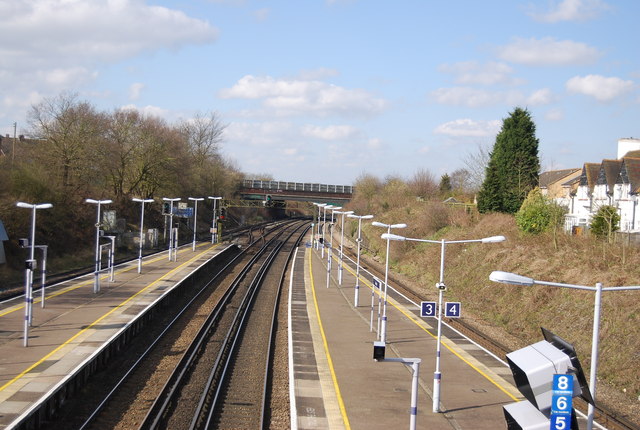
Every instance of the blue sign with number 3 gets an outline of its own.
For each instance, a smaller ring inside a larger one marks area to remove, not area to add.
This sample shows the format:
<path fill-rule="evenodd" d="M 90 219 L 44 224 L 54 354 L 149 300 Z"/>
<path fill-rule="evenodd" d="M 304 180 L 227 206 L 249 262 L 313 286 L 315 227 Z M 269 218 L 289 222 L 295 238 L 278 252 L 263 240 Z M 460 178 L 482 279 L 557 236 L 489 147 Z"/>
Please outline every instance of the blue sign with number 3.
<path fill-rule="evenodd" d="M 435 317 L 436 315 L 436 302 L 432 302 L 424 301 L 422 302 L 421 303 L 421 317 Z"/>

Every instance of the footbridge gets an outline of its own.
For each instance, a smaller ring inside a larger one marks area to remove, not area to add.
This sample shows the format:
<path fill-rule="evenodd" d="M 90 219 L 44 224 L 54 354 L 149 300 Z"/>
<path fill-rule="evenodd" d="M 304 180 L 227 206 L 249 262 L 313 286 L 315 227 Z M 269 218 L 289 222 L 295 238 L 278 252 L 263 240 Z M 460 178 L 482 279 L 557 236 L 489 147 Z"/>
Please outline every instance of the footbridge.
<path fill-rule="evenodd" d="M 341 205 L 351 200 L 354 191 L 354 187 L 349 185 L 334 185 L 314 183 L 308 183 L 277 181 L 244 180 L 241 188 L 239 192 L 243 199 L 252 200 L 259 200 L 268 202 L 285 201 L 297 201 L 340 204 Z"/>

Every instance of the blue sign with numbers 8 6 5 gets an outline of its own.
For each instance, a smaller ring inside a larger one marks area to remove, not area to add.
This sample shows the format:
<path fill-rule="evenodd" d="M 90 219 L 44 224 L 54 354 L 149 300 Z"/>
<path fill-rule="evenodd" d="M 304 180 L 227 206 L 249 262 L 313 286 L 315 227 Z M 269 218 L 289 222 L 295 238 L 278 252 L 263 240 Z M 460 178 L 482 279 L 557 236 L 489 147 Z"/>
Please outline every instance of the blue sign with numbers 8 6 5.
<path fill-rule="evenodd" d="M 573 380 L 573 375 L 563 374 L 555 374 L 553 379 L 552 392 L 552 398 L 550 422 L 550 430 L 571 430 L 572 412 Z"/>

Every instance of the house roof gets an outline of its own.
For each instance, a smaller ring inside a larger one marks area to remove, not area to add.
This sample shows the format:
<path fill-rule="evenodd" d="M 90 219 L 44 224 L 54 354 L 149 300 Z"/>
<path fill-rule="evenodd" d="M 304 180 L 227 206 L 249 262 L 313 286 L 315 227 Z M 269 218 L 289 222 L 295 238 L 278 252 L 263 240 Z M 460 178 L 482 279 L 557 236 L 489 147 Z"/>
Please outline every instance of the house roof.
<path fill-rule="evenodd" d="M 545 188 L 554 183 L 564 180 L 569 176 L 581 170 L 580 168 L 571 168 L 573 169 L 568 169 L 549 171 L 541 173 L 539 177 L 539 185 L 541 188 Z"/>
<path fill-rule="evenodd" d="M 611 191 L 618 178 L 622 165 L 622 160 L 614 160 L 606 159 L 602 161 L 600 170 L 599 170 L 596 182 L 597 185 L 607 185 L 608 189 Z"/>
<path fill-rule="evenodd" d="M 640 150 L 634 150 L 626 153 L 622 158 L 640 158 Z"/>
<path fill-rule="evenodd" d="M 616 182 L 617 183 L 630 184 L 630 191 L 633 193 L 638 193 L 640 190 L 640 157 L 627 157 L 623 158 L 620 173 Z"/>
<path fill-rule="evenodd" d="M 591 191 L 595 185 L 601 165 L 600 163 L 585 163 L 583 167 L 582 173 L 580 177 L 580 186 L 588 186 Z"/>

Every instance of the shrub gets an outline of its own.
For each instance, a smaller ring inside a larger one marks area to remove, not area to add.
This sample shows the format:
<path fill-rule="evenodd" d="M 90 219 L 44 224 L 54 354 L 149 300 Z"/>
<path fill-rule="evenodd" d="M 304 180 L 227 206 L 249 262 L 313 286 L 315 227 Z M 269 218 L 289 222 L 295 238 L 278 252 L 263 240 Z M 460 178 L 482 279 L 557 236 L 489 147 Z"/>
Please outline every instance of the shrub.
<path fill-rule="evenodd" d="M 616 208 L 612 206 L 606 205 L 601 207 L 593 218 L 590 227 L 590 232 L 596 236 L 602 238 L 607 237 L 610 241 L 613 233 L 619 229 L 620 216 Z"/>
<path fill-rule="evenodd" d="M 521 231 L 532 234 L 539 234 L 558 226 L 562 220 L 565 210 L 564 208 L 551 201 L 543 195 L 538 187 L 529 192 L 519 211 L 515 214 L 516 223 Z"/>

